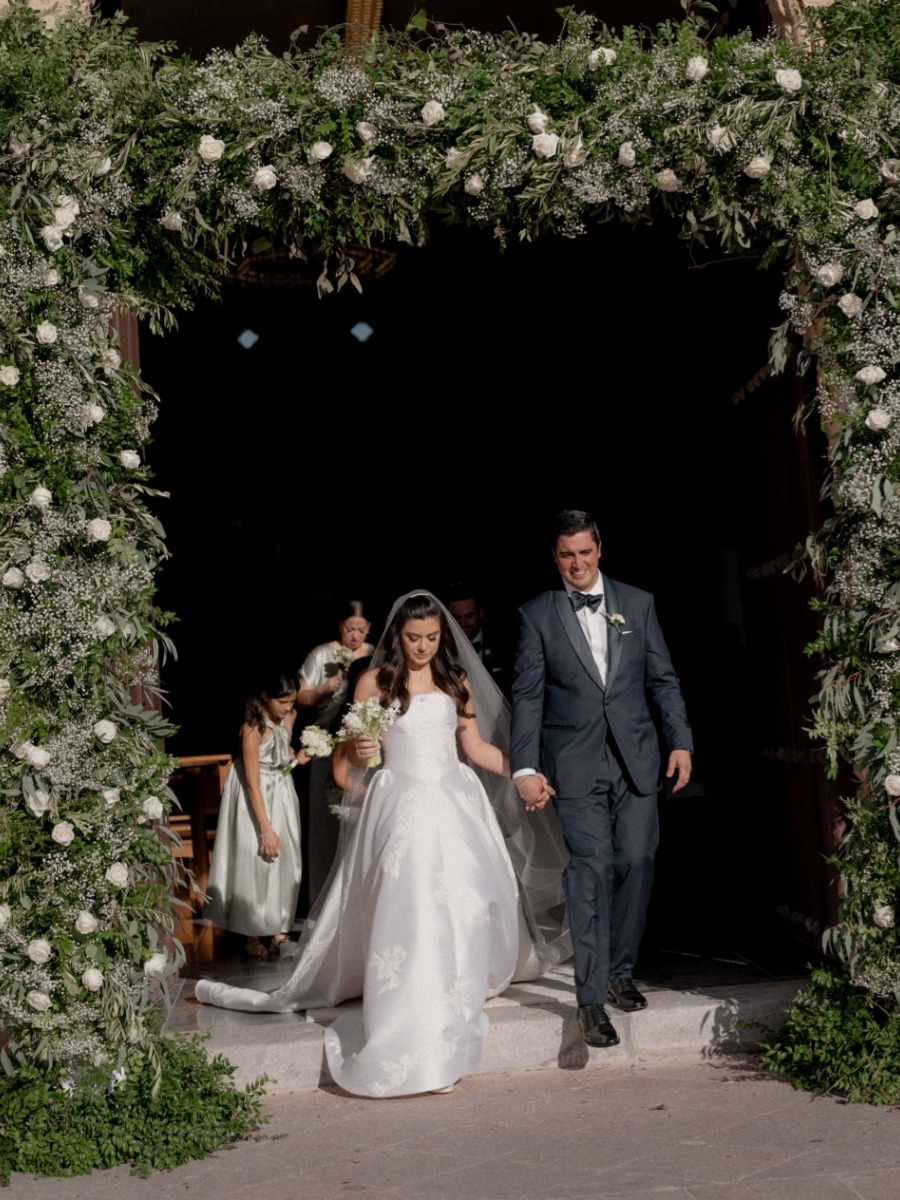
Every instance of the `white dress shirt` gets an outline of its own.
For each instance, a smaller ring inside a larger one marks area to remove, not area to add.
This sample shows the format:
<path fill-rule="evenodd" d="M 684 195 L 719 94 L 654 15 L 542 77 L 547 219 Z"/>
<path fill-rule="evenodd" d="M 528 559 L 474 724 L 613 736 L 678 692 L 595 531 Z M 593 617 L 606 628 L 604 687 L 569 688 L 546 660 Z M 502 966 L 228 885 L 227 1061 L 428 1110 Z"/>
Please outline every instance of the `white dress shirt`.
<path fill-rule="evenodd" d="M 604 614 L 605 605 L 601 605 L 595 613 L 586 605 L 575 613 L 584 633 L 602 682 L 605 687 L 607 672 L 608 658 L 607 641 L 608 637 L 607 618 Z M 585 594 L 603 596 L 603 576 L 599 573 L 595 585 Z M 563 580 L 567 594 L 571 597 L 576 589 Z"/>

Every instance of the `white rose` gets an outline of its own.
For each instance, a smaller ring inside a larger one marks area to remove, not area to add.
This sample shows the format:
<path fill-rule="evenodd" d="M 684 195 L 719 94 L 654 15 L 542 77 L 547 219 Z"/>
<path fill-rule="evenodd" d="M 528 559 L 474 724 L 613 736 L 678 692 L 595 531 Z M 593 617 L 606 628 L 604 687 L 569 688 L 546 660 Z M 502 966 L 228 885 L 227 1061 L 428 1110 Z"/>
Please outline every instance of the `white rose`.
<path fill-rule="evenodd" d="M 53 841 L 62 846 L 67 846 L 71 844 L 75 836 L 74 828 L 69 822 L 63 821 L 53 826 L 51 833 L 51 837 Z"/>
<path fill-rule="evenodd" d="M 54 224 L 48 224 L 41 228 L 40 235 L 48 251 L 55 252 L 64 245 L 63 230 Z"/>
<path fill-rule="evenodd" d="M 892 796 L 900 796 L 900 775 L 895 774 L 891 774 L 886 777 L 884 785 L 887 793 Z"/>
<path fill-rule="evenodd" d="M 182 217 L 179 213 L 172 211 L 167 211 L 159 221 L 160 225 L 167 230 L 175 232 L 179 232 L 183 230 L 184 226 L 184 221 Z"/>
<path fill-rule="evenodd" d="M 46 345 L 54 344 L 57 341 L 58 333 L 57 327 L 49 321 L 43 321 L 36 327 L 36 336 L 39 343 Z"/>
<path fill-rule="evenodd" d="M 96 992 L 100 991 L 103 985 L 104 979 L 102 972 L 95 967 L 89 967 L 83 973 L 81 977 L 81 981 L 86 990 L 90 992 Z"/>
<path fill-rule="evenodd" d="M 120 462 L 123 467 L 131 469 L 139 468 L 141 464 L 141 460 L 139 454 L 132 450 L 121 450 L 119 457 Z"/>
<path fill-rule="evenodd" d="M 5 587 L 12 589 L 19 589 L 23 587 L 25 582 L 25 578 L 21 570 L 16 567 L 11 567 L 3 575 L 2 582 Z"/>
<path fill-rule="evenodd" d="M 209 135 L 204 135 L 200 140 L 198 151 L 200 157 L 203 162 L 208 163 L 214 162 L 221 158 L 225 150 L 225 143 Z"/>
<path fill-rule="evenodd" d="M 49 1010 L 51 1006 L 51 1001 L 49 996 L 43 992 L 33 990 L 28 993 L 26 997 L 27 1002 L 36 1012 L 45 1012 Z"/>
<path fill-rule="evenodd" d="M 556 133 L 549 132 L 534 135 L 532 139 L 532 144 L 534 153 L 537 157 L 544 158 L 549 158 L 555 156 L 559 146 L 560 138 Z"/>
<path fill-rule="evenodd" d="M 854 378 L 868 386 L 878 384 L 886 378 L 884 370 L 877 365 L 869 364 L 859 370 Z"/>
<path fill-rule="evenodd" d="M 61 195 L 57 197 L 56 204 L 57 211 L 65 211 L 71 214 L 74 219 L 80 212 L 80 206 L 76 198 L 69 195 Z"/>
<path fill-rule="evenodd" d="M 40 771 L 48 765 L 51 756 L 47 750 L 39 747 L 31 746 L 27 754 L 27 759 L 30 765 Z"/>
<path fill-rule="evenodd" d="M 115 349 L 111 348 L 104 352 L 103 358 L 105 371 L 117 371 L 121 366 L 121 357 Z"/>
<path fill-rule="evenodd" d="M 760 179 L 769 173 L 770 169 L 770 165 L 766 158 L 762 156 L 755 156 L 746 165 L 743 170 L 748 177 L 755 180 Z"/>
<path fill-rule="evenodd" d="M 101 405 L 97 404 L 86 405 L 85 414 L 89 421 L 96 424 L 103 420 L 105 416 L 105 411 Z"/>
<path fill-rule="evenodd" d="M 863 306 L 863 302 L 861 298 L 852 293 L 847 293 L 839 299 L 838 306 L 845 315 L 849 318 L 856 317 L 862 312 Z"/>
<path fill-rule="evenodd" d="M 857 216 L 864 220 L 869 220 L 877 217 L 879 211 L 873 200 L 869 198 L 859 202 L 854 206 L 854 210 Z"/>
<path fill-rule="evenodd" d="M 877 432 L 881 432 L 887 429 L 891 422 L 891 414 L 882 408 L 875 408 L 870 410 L 865 419 L 865 425 L 871 430 Z"/>
<path fill-rule="evenodd" d="M 16 759 L 21 760 L 27 759 L 29 754 L 34 748 L 33 744 L 28 740 L 23 742 L 14 742 L 11 746 L 11 752 Z"/>
<path fill-rule="evenodd" d="M 900 641 L 895 637 L 885 639 L 881 639 L 876 642 L 875 647 L 876 652 L 880 654 L 892 654 L 900 651 Z"/>
<path fill-rule="evenodd" d="M 717 124 L 708 131 L 708 138 L 714 149 L 724 152 L 733 149 L 736 143 L 732 133 L 726 128 Z"/>
<path fill-rule="evenodd" d="M 82 910 L 79 913 L 75 921 L 75 927 L 78 932 L 84 935 L 89 935 L 95 932 L 99 926 L 98 920 L 90 911 Z"/>
<path fill-rule="evenodd" d="M 101 518 L 95 518 L 88 522 L 87 528 L 87 532 L 91 540 L 96 541 L 107 541 L 110 536 L 112 527 L 109 521 Z"/>
<path fill-rule="evenodd" d="M 116 631 L 116 626 L 112 620 L 105 615 L 101 615 L 95 621 L 93 625 L 94 632 L 101 638 L 106 638 L 113 635 Z"/>
<path fill-rule="evenodd" d="M 60 274 L 55 268 L 49 267 L 44 271 L 42 279 L 43 285 L 46 287 L 54 287 L 58 285 L 60 281 Z"/>
<path fill-rule="evenodd" d="M 14 366 L 7 364 L 0 367 L 0 383 L 8 387 L 13 387 L 17 386 L 20 380 L 20 371 Z"/>
<path fill-rule="evenodd" d="M 108 808 L 113 807 L 120 802 L 121 796 L 120 789 L 116 788 L 108 788 L 101 791 L 101 796 Z"/>
<path fill-rule="evenodd" d="M 539 110 L 536 110 L 527 117 L 527 123 L 532 134 L 540 134 L 546 131 L 549 122 L 549 118 Z"/>
<path fill-rule="evenodd" d="M 609 47 L 601 47 L 592 51 L 588 57 L 588 64 L 590 69 L 597 70 L 601 62 L 606 66 L 610 66 L 616 61 L 617 53 Z"/>
<path fill-rule="evenodd" d="M 100 296 L 94 291 L 85 287 L 79 287 L 78 294 L 79 301 L 84 308 L 89 309 L 97 309 L 100 305 Z"/>
<path fill-rule="evenodd" d="M 888 905 L 884 905 L 875 910 L 873 917 L 873 923 L 876 927 L 886 930 L 893 928 L 895 924 L 895 915 L 893 907 Z"/>
<path fill-rule="evenodd" d="M 685 70 L 686 78 L 691 81 L 698 82 L 704 78 L 708 71 L 708 61 L 704 56 L 696 55 L 688 59 Z"/>
<path fill-rule="evenodd" d="M 423 123 L 427 126 L 434 126 L 445 118 L 446 114 L 443 106 L 439 101 L 429 100 L 423 107 L 421 111 L 421 116 Z"/>
<path fill-rule="evenodd" d="M 775 74 L 776 83 L 787 92 L 796 92 L 802 87 L 803 81 L 800 72 L 794 69 L 778 69 Z"/>
<path fill-rule="evenodd" d="M 93 726 L 93 734 L 102 744 L 108 744 L 112 742 L 117 735 L 117 727 L 113 722 L 107 719 L 102 719 Z"/>
<path fill-rule="evenodd" d="M 5 677 L 0 677 L 0 702 L 6 701 L 11 693 L 12 687 L 10 680 Z"/>
<path fill-rule="evenodd" d="M 566 167 L 573 168 L 583 165 L 586 157 L 581 136 L 579 135 L 566 151 L 563 160 Z"/>
<path fill-rule="evenodd" d="M 101 156 L 94 159 L 92 166 L 92 174 L 96 177 L 100 177 L 106 174 L 110 171 L 112 164 L 111 158 L 107 156 Z"/>
<path fill-rule="evenodd" d="M 153 953 L 149 959 L 144 962 L 144 972 L 146 976 L 160 975 L 165 973 L 167 962 L 166 954 L 158 951 Z"/>
<path fill-rule="evenodd" d="M 458 148 L 454 147 L 447 151 L 444 161 L 445 167 L 449 169 L 454 167 L 455 165 L 463 156 L 462 152 Z"/>
<path fill-rule="evenodd" d="M 2 903 L 0 906 L 0 929 L 5 929 L 11 918 L 11 911 L 10 906 L 6 903 Z"/>
<path fill-rule="evenodd" d="M 372 162 L 372 158 L 365 158 L 358 161 L 348 163 L 344 168 L 343 173 L 351 182 L 358 184 L 364 183 L 368 180 L 372 173 L 371 166 Z"/>
<path fill-rule="evenodd" d="M 311 147 L 308 154 L 308 159 L 310 163 L 314 164 L 322 162 L 329 158 L 333 152 L 333 146 L 327 141 L 321 140 L 315 142 Z"/>
<path fill-rule="evenodd" d="M 40 938 L 32 941 L 28 944 L 26 952 L 31 961 L 37 964 L 42 965 L 49 961 L 52 953 L 52 948 L 50 943 L 46 939 Z"/>
<path fill-rule="evenodd" d="M 129 878 L 128 868 L 124 863 L 117 861 L 112 864 L 105 873 L 105 877 L 109 883 L 116 887 L 124 887 L 128 884 Z"/>
<path fill-rule="evenodd" d="M 481 195 L 485 188 L 485 181 L 480 173 L 476 172 L 467 177 L 464 183 L 464 191 L 469 195 L 477 197 Z"/>
<path fill-rule="evenodd" d="M 271 190 L 277 185 L 278 181 L 277 173 L 271 165 L 264 165 L 257 169 L 254 175 L 253 182 L 255 187 L 261 191 Z"/>
<path fill-rule="evenodd" d="M 68 229 L 75 221 L 77 214 L 75 210 L 67 207 L 59 207 L 54 210 L 53 217 L 53 224 L 44 228 L 50 229 L 57 228 L 60 232 Z"/>
<path fill-rule="evenodd" d="M 44 510 L 50 507 L 53 499 L 52 494 L 46 487 L 38 486 L 31 494 L 29 498 L 30 504 L 34 507 Z"/>
<path fill-rule="evenodd" d="M 880 174 L 887 182 L 894 183 L 900 182 L 900 159 L 887 159 L 882 164 L 880 168 Z"/>
<path fill-rule="evenodd" d="M 164 808 L 162 802 L 155 796 L 152 795 L 145 798 L 142 802 L 141 806 L 146 816 L 152 820 L 158 820 L 162 818 L 164 814 Z"/>
<path fill-rule="evenodd" d="M 40 818 L 47 812 L 50 804 L 50 799 L 46 792 L 38 790 L 26 798 L 26 806 L 34 816 Z"/>
<path fill-rule="evenodd" d="M 681 186 L 681 181 L 672 169 L 664 169 L 656 173 L 656 178 L 661 191 L 672 192 L 679 190 Z"/>
<path fill-rule="evenodd" d="M 40 560 L 34 560 L 25 566 L 25 573 L 29 580 L 36 583 L 44 582 L 50 578 L 52 573 L 51 569 L 46 563 Z"/>
<path fill-rule="evenodd" d="M 370 142 L 374 140 L 377 135 L 376 127 L 372 124 L 364 121 L 359 121 L 356 126 L 356 130 L 362 140 L 366 142 Z"/>
<path fill-rule="evenodd" d="M 816 275 L 817 280 L 825 287 L 831 287 L 837 284 L 841 279 L 843 275 L 843 268 L 837 263 L 829 262 L 824 264 L 817 270 Z"/>

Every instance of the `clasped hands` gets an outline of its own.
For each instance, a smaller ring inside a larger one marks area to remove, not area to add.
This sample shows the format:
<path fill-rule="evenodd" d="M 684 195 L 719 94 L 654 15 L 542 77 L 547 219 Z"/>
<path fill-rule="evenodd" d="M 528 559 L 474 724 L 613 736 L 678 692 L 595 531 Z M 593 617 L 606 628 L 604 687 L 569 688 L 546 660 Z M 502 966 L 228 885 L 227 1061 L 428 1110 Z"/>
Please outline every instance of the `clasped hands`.
<path fill-rule="evenodd" d="M 537 811 L 543 808 L 552 798 L 555 794 L 555 789 L 550 786 L 545 776 L 541 772 L 528 775 L 520 776 L 513 780 L 520 798 L 524 804 L 526 811 Z"/>

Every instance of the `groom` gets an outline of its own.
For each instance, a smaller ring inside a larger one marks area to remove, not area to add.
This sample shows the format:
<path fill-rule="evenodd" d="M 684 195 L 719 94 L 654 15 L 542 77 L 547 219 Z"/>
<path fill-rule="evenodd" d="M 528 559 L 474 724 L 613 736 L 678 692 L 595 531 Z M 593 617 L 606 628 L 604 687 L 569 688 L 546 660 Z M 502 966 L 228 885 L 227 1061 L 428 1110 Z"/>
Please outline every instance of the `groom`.
<path fill-rule="evenodd" d="M 659 739 L 649 703 L 656 709 L 668 751 L 666 777 L 675 779 L 673 791 L 680 791 L 690 779 L 692 739 L 681 692 L 649 593 L 601 576 L 599 566 L 601 547 L 598 526 L 587 512 L 566 509 L 554 519 L 552 555 L 562 578 L 562 589 L 541 594 L 522 607 L 512 690 L 511 767 L 519 795 L 528 809 L 542 808 L 552 796 L 570 856 L 563 878 L 573 942 L 578 1016 L 586 1043 L 613 1047 L 619 1039 L 603 1005 L 607 1001 L 628 1012 L 645 1008 L 647 1002 L 632 980 L 653 880 L 653 862 L 658 840 L 657 793 L 662 779 Z"/>

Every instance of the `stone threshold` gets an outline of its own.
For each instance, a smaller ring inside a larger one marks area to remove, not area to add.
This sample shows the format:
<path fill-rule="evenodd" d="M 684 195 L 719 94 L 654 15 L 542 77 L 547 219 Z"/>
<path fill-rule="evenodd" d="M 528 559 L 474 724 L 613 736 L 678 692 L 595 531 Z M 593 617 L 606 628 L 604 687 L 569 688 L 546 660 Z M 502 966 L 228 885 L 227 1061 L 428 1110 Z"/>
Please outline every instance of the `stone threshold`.
<path fill-rule="evenodd" d="M 637 983 L 648 997 L 648 1009 L 631 1015 L 606 1006 L 621 1039 L 617 1047 L 602 1049 L 585 1047 L 578 1028 L 571 964 L 565 964 L 537 981 L 511 985 L 504 994 L 485 1005 L 491 1024 L 485 1057 L 475 1073 L 546 1069 L 619 1068 L 677 1058 L 712 1058 L 724 1054 L 753 1052 L 765 1038 L 765 1030 L 781 1026 L 785 1010 L 805 983 L 804 978 L 676 991 Z M 266 1074 L 270 1093 L 332 1084 L 323 1053 L 323 1030 L 337 1016 L 338 1009 L 322 1009 L 294 1014 L 239 1013 L 198 1004 L 193 998 L 193 979 L 181 979 L 173 984 L 174 1004 L 165 1029 L 186 1032 L 209 1032 L 208 1052 L 223 1055 L 236 1066 L 235 1082 L 242 1086 Z M 273 990 L 289 972 L 289 964 L 252 979 L 246 975 L 227 981 Z"/>

